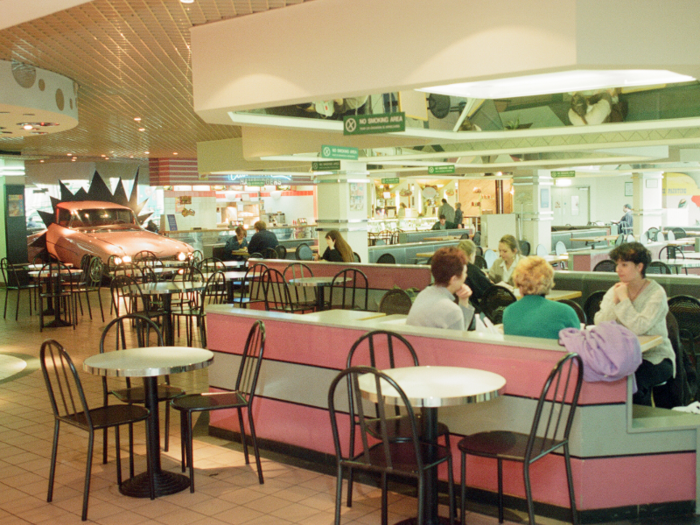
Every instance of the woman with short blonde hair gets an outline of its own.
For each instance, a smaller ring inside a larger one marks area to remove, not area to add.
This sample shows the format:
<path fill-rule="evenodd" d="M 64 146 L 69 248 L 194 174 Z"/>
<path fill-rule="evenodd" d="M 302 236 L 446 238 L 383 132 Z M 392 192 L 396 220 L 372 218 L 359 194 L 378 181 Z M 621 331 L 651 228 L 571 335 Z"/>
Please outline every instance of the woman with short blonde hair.
<path fill-rule="evenodd" d="M 568 305 L 549 300 L 545 298 L 554 285 L 552 268 L 543 258 L 535 256 L 522 258 L 513 272 L 513 280 L 523 298 L 504 309 L 503 322 L 504 334 L 553 339 L 558 339 L 560 330 L 566 328 L 580 328 L 580 321 L 575 311 Z"/>

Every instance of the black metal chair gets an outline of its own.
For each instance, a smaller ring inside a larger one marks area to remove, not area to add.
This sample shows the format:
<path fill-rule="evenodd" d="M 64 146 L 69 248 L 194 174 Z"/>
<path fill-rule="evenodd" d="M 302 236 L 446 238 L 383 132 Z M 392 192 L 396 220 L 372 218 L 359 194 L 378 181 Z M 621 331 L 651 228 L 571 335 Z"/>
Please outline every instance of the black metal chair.
<path fill-rule="evenodd" d="M 90 297 L 90 293 L 96 294 L 100 308 L 102 320 L 104 323 L 104 311 L 101 299 L 101 287 L 104 270 L 104 266 L 100 258 L 96 256 L 87 256 L 87 262 L 83 266 L 83 273 L 77 283 L 73 283 L 73 293 L 77 294 L 78 301 L 84 293 L 90 318 L 92 320 Z M 152 269 L 147 267 L 143 270 L 148 270 L 154 275 Z M 82 302 L 80 302 L 81 314 L 82 316 Z"/>
<path fill-rule="evenodd" d="M 82 521 L 87 520 L 95 432 L 101 429 L 115 428 L 117 482 L 121 486 L 122 481 L 119 436 L 119 426 L 143 421 L 147 422 L 149 411 L 142 407 L 130 405 L 105 406 L 93 409 L 89 408 L 78 373 L 69 355 L 57 341 L 47 340 L 42 344 L 40 352 L 40 362 L 54 417 L 54 431 L 48 487 L 47 502 L 51 502 L 53 498 L 53 489 L 56 466 L 60 424 L 64 423 L 89 432 L 82 512 Z M 151 486 L 151 498 L 155 498 L 155 488 Z"/>
<path fill-rule="evenodd" d="M 277 250 L 274 248 L 264 248 L 261 253 L 261 254 L 264 259 L 278 259 L 279 257 Z"/>
<path fill-rule="evenodd" d="M 668 275 L 673 274 L 672 270 L 667 264 L 662 261 L 657 260 L 653 261 L 647 266 L 646 271 L 647 274 L 664 274 Z"/>
<path fill-rule="evenodd" d="M 519 243 L 520 251 L 523 256 L 530 256 L 531 246 L 529 242 L 525 240 L 520 240 Z"/>
<path fill-rule="evenodd" d="M 11 291 L 16 291 L 17 298 L 16 307 L 16 314 L 15 319 L 18 320 L 18 314 L 21 294 L 23 290 L 27 290 L 29 297 L 29 307 L 30 315 L 32 315 L 32 291 L 36 292 L 40 285 L 31 282 L 28 273 L 25 269 L 15 267 L 14 265 L 10 265 L 7 258 L 0 259 L 0 267 L 6 292 L 4 310 L 4 318 L 6 318 L 8 297 Z M 36 304 L 36 296 L 35 298 L 35 306 Z"/>
<path fill-rule="evenodd" d="M 204 273 L 210 273 L 218 271 L 225 271 L 226 267 L 224 263 L 221 259 L 214 257 L 210 257 L 202 260 L 197 266 L 198 269 Z"/>
<path fill-rule="evenodd" d="M 686 230 L 680 227 L 674 227 L 670 229 L 674 234 L 676 240 L 681 239 L 688 237 Z"/>
<path fill-rule="evenodd" d="M 650 227 L 646 232 L 648 240 L 654 242 L 657 240 L 657 235 L 659 231 L 659 229 L 654 227 Z"/>
<path fill-rule="evenodd" d="M 382 495 L 382 525 L 388 523 L 387 479 L 390 474 L 416 479 L 418 484 L 418 524 L 423 525 L 424 489 L 427 473 L 441 464 L 447 462 L 450 510 L 450 523 L 454 523 L 454 504 L 453 475 L 451 451 L 446 447 L 440 445 L 432 446 L 420 439 L 415 415 L 409 400 L 401 388 L 392 378 L 373 367 L 359 366 L 341 371 L 331 383 L 328 396 L 328 405 L 336 457 L 337 472 L 336 481 L 335 524 L 339 525 L 341 516 L 343 471 L 347 469 L 380 475 Z M 394 441 L 389 437 L 394 420 L 394 410 L 387 413 L 386 406 L 398 404 L 403 405 L 410 431 L 406 440 Z M 360 376 L 376 385 L 376 397 L 379 416 L 370 426 L 359 384 Z M 341 429 L 354 429 L 358 427 L 362 449 L 357 454 L 347 444 L 347 435 L 341 436 Z M 336 411 L 336 406 L 342 407 L 341 411 Z M 375 435 L 378 428 L 379 441 Z M 385 392 L 389 393 L 390 399 L 386 397 Z"/>
<path fill-rule="evenodd" d="M 691 361 L 681 340 L 679 326 L 673 313 L 669 311 L 666 316 L 666 323 L 668 336 L 675 354 L 675 376 L 659 385 L 653 387 L 654 407 L 671 409 L 678 406 L 686 406 L 693 402 L 697 391 L 697 370 L 693 371 Z"/>
<path fill-rule="evenodd" d="M 592 271 L 603 272 L 615 272 L 616 268 L 616 262 L 610 259 L 606 259 L 597 263 L 594 267 Z"/>
<path fill-rule="evenodd" d="M 139 348 L 155 346 L 164 346 L 163 337 L 160 329 L 155 322 L 139 313 L 124 315 L 110 321 L 104 329 L 100 338 L 99 347 L 100 354 L 109 351 L 117 351 L 132 348 Z M 145 405 L 145 389 L 142 383 L 137 386 L 132 386 L 130 378 L 126 378 L 121 388 L 110 389 L 107 378 L 102 376 L 103 392 L 103 405 L 107 407 L 110 394 L 123 403 L 141 405 Z M 164 376 L 162 383 L 158 384 L 157 395 L 159 402 L 166 402 L 185 393 L 183 389 L 171 386 L 169 376 Z M 164 451 L 169 451 L 169 428 L 170 418 L 169 405 L 166 404 L 165 413 Z M 132 429 L 130 425 L 129 432 L 130 451 L 133 447 L 133 434 Z M 106 463 L 106 454 L 107 440 L 105 434 L 103 455 Z M 134 474 L 133 457 L 129 467 L 132 478 Z"/>
<path fill-rule="evenodd" d="M 201 345 L 203 349 L 207 347 L 206 315 L 205 306 L 213 304 L 225 304 L 227 289 L 225 274 L 221 271 L 217 271 L 208 276 L 206 287 L 192 304 L 188 307 L 183 307 L 172 313 L 175 319 L 186 318 L 186 334 L 188 346 L 193 346 L 194 332 L 195 326 L 199 327 Z"/>
<path fill-rule="evenodd" d="M 517 301 L 515 295 L 509 290 L 502 286 L 493 285 L 485 291 L 479 304 L 482 312 L 495 324 L 502 323 L 503 312 L 507 306 Z"/>
<path fill-rule="evenodd" d="M 684 253 L 682 247 L 676 246 L 665 246 L 660 249 L 659 254 L 659 260 L 670 259 L 685 259 Z"/>
<path fill-rule="evenodd" d="M 280 244 L 281 245 L 276 246 L 275 249 L 277 253 L 277 258 L 280 259 L 286 259 L 287 257 L 287 251 L 286 247 Z"/>
<path fill-rule="evenodd" d="M 474 243 L 478 246 L 480 246 L 481 237 L 481 233 L 478 231 L 476 232 L 475 233 L 473 239 L 472 239 Z"/>
<path fill-rule="evenodd" d="M 289 313 L 301 313 L 312 312 L 316 310 L 316 304 L 307 304 L 295 303 L 292 299 L 292 295 L 287 282 L 283 274 L 276 269 L 272 268 L 268 268 L 262 276 L 262 287 L 266 311 L 279 311 Z"/>
<path fill-rule="evenodd" d="M 295 256 L 296 260 L 313 260 L 314 256 L 313 257 L 313 252 L 309 246 L 309 245 L 305 243 L 300 243 L 297 247 L 295 251 Z"/>
<path fill-rule="evenodd" d="M 574 301 L 569 299 L 562 299 L 557 302 L 563 303 L 561 304 L 566 304 L 572 307 L 578 316 L 579 320 L 583 325 L 587 324 L 587 318 L 585 313 L 580 305 Z"/>
<path fill-rule="evenodd" d="M 368 310 L 368 281 L 366 275 L 360 270 L 352 268 L 346 268 L 335 275 L 331 284 L 329 303 L 330 308 Z"/>
<path fill-rule="evenodd" d="M 313 308 L 317 306 L 316 288 L 312 287 L 289 284 L 289 287 L 293 303 Z M 289 283 L 290 280 L 294 279 L 314 276 L 313 272 L 309 266 L 303 263 L 291 263 L 284 269 L 283 276 L 285 280 Z"/>
<path fill-rule="evenodd" d="M 235 305 L 245 308 L 250 304 L 264 302 L 263 285 L 262 277 L 268 268 L 264 263 L 256 263 L 248 268 L 243 280 L 239 282 L 235 281 L 231 284 L 234 288 L 233 296 L 230 298 L 230 302 Z"/>
<path fill-rule="evenodd" d="M 412 301 L 407 292 L 401 289 L 396 288 L 390 290 L 385 293 L 380 302 L 378 311 L 388 315 L 397 314 L 402 314 L 407 315 L 411 309 Z"/>
<path fill-rule="evenodd" d="M 73 278 L 70 270 L 62 263 L 58 261 L 54 261 L 44 265 L 40 271 L 39 278 L 40 289 L 39 293 L 40 305 L 39 303 L 40 317 L 40 331 L 43 331 L 44 325 L 44 312 L 49 311 L 43 306 L 46 300 L 46 308 L 53 308 L 55 313 L 57 310 L 59 318 L 62 311 L 75 330 L 77 322 L 77 307 L 76 296 L 73 292 Z"/>
<path fill-rule="evenodd" d="M 532 426 L 528 434 L 510 431 L 495 431 L 481 432 L 466 436 L 458 444 L 461 454 L 461 517 L 464 524 L 466 489 L 466 455 L 471 454 L 477 456 L 496 459 L 498 472 L 498 501 L 499 523 L 503 523 L 503 493 L 502 466 L 503 460 L 523 462 L 524 480 L 530 525 L 535 525 L 535 518 L 530 481 L 530 465 L 549 454 L 559 449 L 563 449 L 571 508 L 572 524 L 578 523 L 569 449 L 569 436 L 577 405 L 583 376 L 583 361 L 576 353 L 570 353 L 560 360 L 550 373 L 544 384 L 534 415 Z"/>
<path fill-rule="evenodd" d="M 386 369 L 410 366 L 419 366 L 419 360 L 415 350 L 409 341 L 399 334 L 388 330 L 375 330 L 366 333 L 356 340 L 349 352 L 346 363 L 346 368 L 361 365 L 368 365 L 376 369 Z M 392 424 L 388 428 L 389 432 L 388 437 L 391 441 L 409 440 L 411 433 L 410 422 L 401 412 L 397 405 L 394 412 Z M 382 434 L 379 423 L 379 407 L 375 405 L 375 412 L 374 419 L 367 422 L 369 432 L 380 438 Z M 438 422 L 438 429 L 437 436 L 445 436 L 445 445 L 449 450 L 449 428 L 444 424 Z M 352 503 L 352 488 L 353 482 L 352 469 L 349 467 L 347 502 L 349 508 Z M 354 440 L 356 429 L 351 429 L 350 446 L 350 456 L 354 455 Z M 420 423 L 421 413 L 416 413 L 416 419 Z M 422 436 L 422 427 L 419 423 L 418 433 Z"/>
<path fill-rule="evenodd" d="M 378 264 L 395 264 L 396 262 L 394 255 L 393 255 L 389 253 L 385 253 L 380 255 L 376 262 Z"/>
<path fill-rule="evenodd" d="M 353 261 L 359 263 L 361 262 L 361 258 L 360 255 L 355 252 L 353 252 Z"/>
<path fill-rule="evenodd" d="M 475 255 L 475 262 L 474 264 L 480 269 L 484 270 L 488 269 L 488 265 L 485 259 L 482 255 Z"/>
<path fill-rule="evenodd" d="M 698 366 L 698 349 L 700 349 L 700 301 L 695 297 L 683 295 L 678 295 L 668 299 L 669 310 L 674 316 L 678 325 L 681 340 L 684 344 L 688 344 L 690 349 L 690 353 L 693 357 L 697 370 Z"/>
<path fill-rule="evenodd" d="M 193 440 L 192 413 L 225 409 L 236 409 L 238 414 L 239 426 L 246 464 L 249 464 L 248 448 L 242 410 L 246 408 L 258 474 L 259 483 L 264 484 L 263 475 L 253 416 L 253 404 L 263 358 L 265 341 L 265 327 L 263 322 L 259 320 L 254 322 L 249 332 L 241 358 L 234 390 L 227 392 L 196 394 L 185 395 L 172 400 L 171 404 L 173 408 L 181 412 L 182 458 L 182 468 L 184 473 L 186 465 L 189 466 L 190 486 L 190 491 L 194 493 Z"/>
<path fill-rule="evenodd" d="M 600 309 L 600 305 L 604 296 L 607 291 L 595 291 L 590 294 L 586 299 L 584 303 L 583 309 L 589 324 L 593 324 L 595 315 Z"/>

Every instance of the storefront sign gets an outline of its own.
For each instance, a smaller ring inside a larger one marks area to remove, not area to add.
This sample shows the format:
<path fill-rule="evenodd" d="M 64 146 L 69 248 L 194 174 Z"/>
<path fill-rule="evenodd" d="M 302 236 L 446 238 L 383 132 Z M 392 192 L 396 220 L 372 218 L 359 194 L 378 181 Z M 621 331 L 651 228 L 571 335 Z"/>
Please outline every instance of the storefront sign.
<path fill-rule="evenodd" d="M 552 178 L 574 178 L 576 173 L 575 170 L 570 170 L 568 171 L 552 171 L 551 174 Z"/>
<path fill-rule="evenodd" d="M 455 173 L 455 165 L 443 165 L 439 166 L 428 166 L 428 174 L 448 174 Z"/>
<path fill-rule="evenodd" d="M 400 178 L 396 177 L 394 178 L 382 178 L 381 181 L 382 184 L 396 184 L 400 183 Z"/>
<path fill-rule="evenodd" d="M 340 161 L 322 161 L 318 162 L 312 162 L 312 171 L 336 171 L 340 170 Z"/>
<path fill-rule="evenodd" d="M 395 113 L 389 113 L 366 115 L 352 115 L 344 117 L 344 135 L 354 135 L 399 132 L 405 131 L 405 112 L 397 112 Z"/>
<path fill-rule="evenodd" d="M 346 160 L 357 160 L 359 157 L 359 148 L 337 146 L 323 145 L 321 152 L 321 157 L 326 158 Z"/>

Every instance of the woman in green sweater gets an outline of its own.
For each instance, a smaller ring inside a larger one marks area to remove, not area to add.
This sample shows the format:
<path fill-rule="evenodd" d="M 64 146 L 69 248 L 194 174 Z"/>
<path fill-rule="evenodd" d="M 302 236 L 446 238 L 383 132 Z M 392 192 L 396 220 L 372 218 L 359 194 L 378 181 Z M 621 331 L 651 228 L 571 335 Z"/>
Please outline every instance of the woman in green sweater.
<path fill-rule="evenodd" d="M 514 271 L 512 276 L 515 287 L 519 289 L 523 298 L 504 309 L 503 322 L 504 334 L 554 339 L 558 339 L 559 331 L 564 328 L 580 328 L 580 321 L 575 311 L 568 305 L 548 300 L 544 297 L 551 291 L 554 284 L 553 277 L 554 272 L 550 264 L 540 257 L 532 256 L 522 259 Z"/>

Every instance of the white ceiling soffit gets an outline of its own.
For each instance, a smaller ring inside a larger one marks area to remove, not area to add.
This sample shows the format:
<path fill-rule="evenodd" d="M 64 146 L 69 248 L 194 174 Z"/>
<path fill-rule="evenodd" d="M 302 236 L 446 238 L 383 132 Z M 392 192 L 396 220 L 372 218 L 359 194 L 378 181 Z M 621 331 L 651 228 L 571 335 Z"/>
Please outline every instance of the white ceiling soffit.
<path fill-rule="evenodd" d="M 43 0 L 39 1 L 21 0 L 0 0 L 0 13 L 2 13 L 2 17 L 0 17 L 0 29 L 3 29 L 46 16 L 82 4 L 88 3 L 93 0 Z"/>
<path fill-rule="evenodd" d="M 665 159 L 669 157 L 669 146 L 663 146 L 659 145 L 659 146 L 634 147 L 626 148 L 604 148 L 596 150 L 602 153 L 607 153 L 613 155 L 637 155 L 646 157 L 649 159 L 655 158 L 656 159 Z"/>

